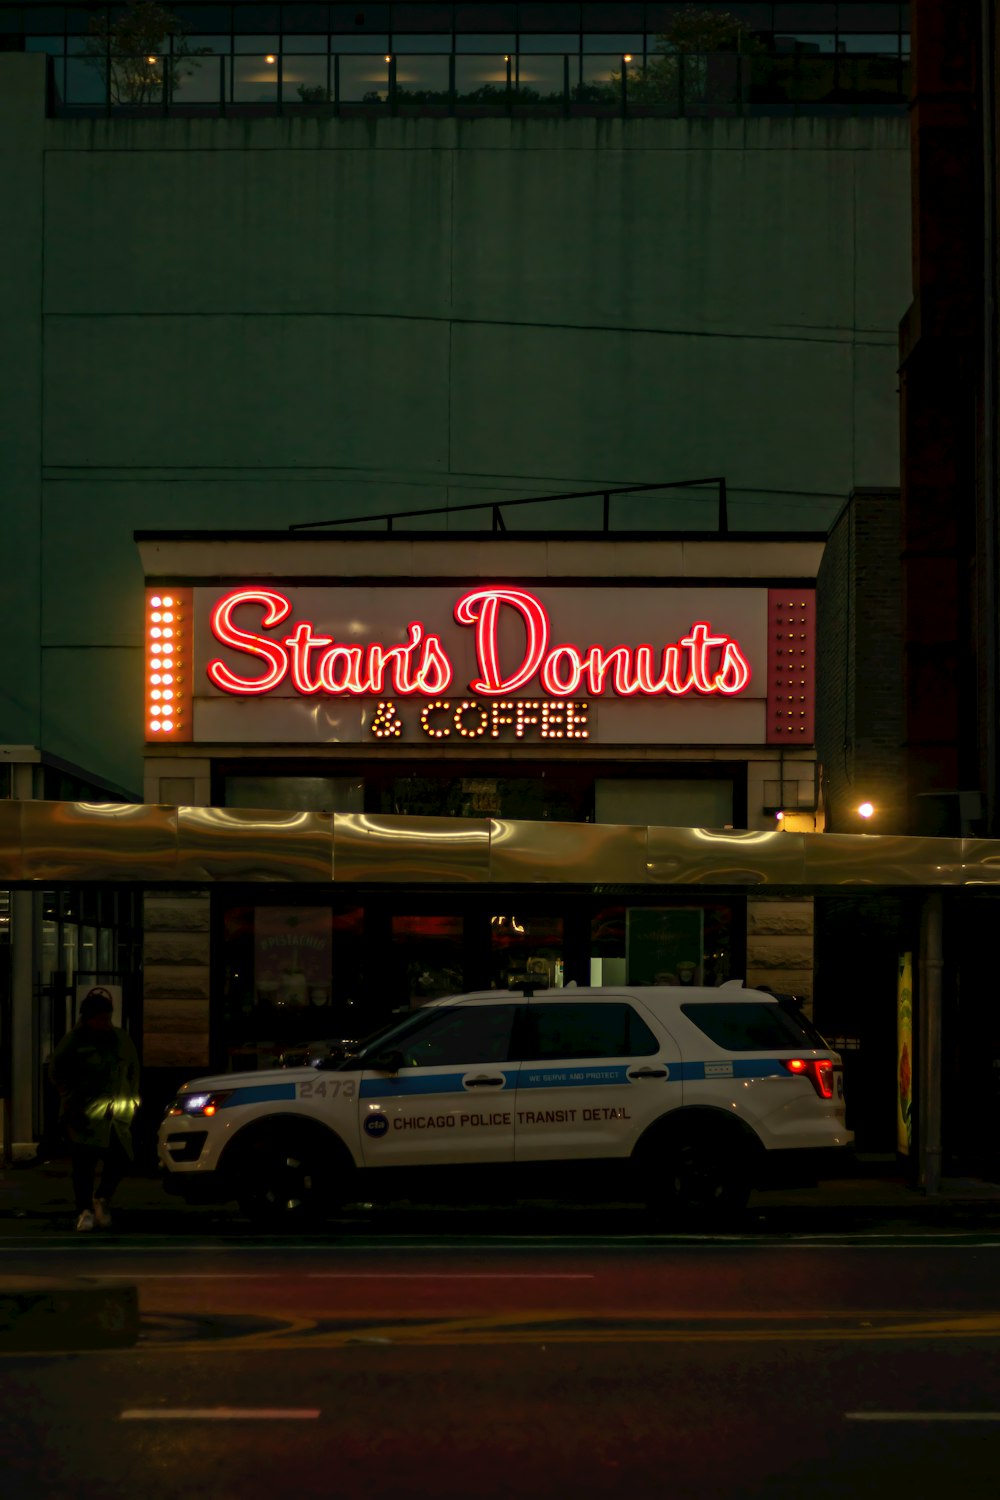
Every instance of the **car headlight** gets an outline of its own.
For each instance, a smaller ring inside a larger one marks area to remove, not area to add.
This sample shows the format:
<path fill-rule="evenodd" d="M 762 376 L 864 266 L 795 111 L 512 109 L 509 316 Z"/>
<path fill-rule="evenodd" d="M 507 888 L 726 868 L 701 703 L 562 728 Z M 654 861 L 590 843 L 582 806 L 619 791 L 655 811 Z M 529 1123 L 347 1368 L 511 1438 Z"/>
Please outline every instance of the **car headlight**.
<path fill-rule="evenodd" d="M 210 1118 L 224 1102 L 232 1096 L 233 1090 L 226 1090 L 207 1093 L 192 1093 L 179 1095 L 167 1110 L 167 1116 L 176 1116 L 184 1114 Z"/>

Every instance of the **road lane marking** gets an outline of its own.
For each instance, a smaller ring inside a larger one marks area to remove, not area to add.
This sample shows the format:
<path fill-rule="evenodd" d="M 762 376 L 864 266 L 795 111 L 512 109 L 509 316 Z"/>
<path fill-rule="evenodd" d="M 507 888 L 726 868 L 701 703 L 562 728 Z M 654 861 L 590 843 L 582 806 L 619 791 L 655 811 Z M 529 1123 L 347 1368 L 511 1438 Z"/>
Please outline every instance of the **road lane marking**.
<path fill-rule="evenodd" d="M 844 1419 L 850 1421 L 889 1422 L 895 1423 L 915 1422 L 1000 1422 L 1000 1412 L 861 1412 L 845 1412 Z"/>
<path fill-rule="evenodd" d="M 682 1235 L 646 1236 L 531 1235 L 484 1237 L 474 1244 L 461 1235 L 450 1241 L 423 1241 L 406 1237 L 375 1240 L 359 1237 L 336 1243 L 321 1240 L 296 1244 L 281 1239 L 244 1242 L 213 1236 L 195 1240 L 178 1236 L 149 1243 L 123 1237 L 117 1244 L 104 1239 L 83 1245 L 78 1235 L 49 1235 L 43 1240 L 24 1237 L 0 1245 L 0 1257 L 73 1254 L 75 1258 L 165 1255 L 180 1258 L 214 1252 L 230 1257 L 255 1253 L 328 1256 L 451 1253 L 478 1257 L 499 1252 L 515 1254 L 557 1254 L 570 1249 L 588 1253 L 611 1250 L 631 1254 L 661 1251 L 733 1252 L 866 1251 L 913 1251 L 1000 1250 L 1000 1230 L 903 1233 L 882 1232 L 791 1237 Z"/>
<path fill-rule="evenodd" d="M 419 1272 L 319 1272 L 307 1273 L 306 1279 L 397 1280 L 426 1280 L 431 1279 L 450 1280 L 562 1280 L 567 1281 L 596 1280 L 597 1276 L 593 1273 L 502 1272 L 451 1272 L 444 1270 Z"/>
<path fill-rule="evenodd" d="M 599 1279 L 595 1273 L 476 1272 L 472 1273 L 429 1270 L 425 1272 L 320 1272 L 306 1273 L 306 1279 L 361 1280 L 390 1281 L 396 1280 L 419 1281 L 433 1280 L 456 1281 L 481 1280 L 489 1281 L 497 1280 L 592 1281 Z M 149 1271 L 111 1274 L 99 1273 L 90 1276 L 90 1280 L 119 1282 L 125 1274 L 132 1280 L 173 1281 L 247 1280 L 254 1281 L 270 1279 L 288 1281 L 287 1272 L 182 1273 Z"/>
<path fill-rule="evenodd" d="M 320 1409 L 240 1408 L 219 1407 L 215 1408 L 143 1409 L 128 1409 L 121 1412 L 119 1420 L 299 1420 L 317 1419 L 320 1415 Z"/>

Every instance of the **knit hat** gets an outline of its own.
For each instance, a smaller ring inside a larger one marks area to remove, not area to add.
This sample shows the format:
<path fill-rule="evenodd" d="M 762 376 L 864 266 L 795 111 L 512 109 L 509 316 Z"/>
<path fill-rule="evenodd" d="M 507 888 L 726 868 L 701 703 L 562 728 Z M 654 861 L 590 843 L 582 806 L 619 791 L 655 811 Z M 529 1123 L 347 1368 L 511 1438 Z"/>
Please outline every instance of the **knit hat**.
<path fill-rule="evenodd" d="M 91 989 L 83 999 L 79 1011 L 80 1019 L 86 1020 L 100 1013 L 111 1013 L 114 1007 L 112 997 L 107 989 L 98 987 Z"/>

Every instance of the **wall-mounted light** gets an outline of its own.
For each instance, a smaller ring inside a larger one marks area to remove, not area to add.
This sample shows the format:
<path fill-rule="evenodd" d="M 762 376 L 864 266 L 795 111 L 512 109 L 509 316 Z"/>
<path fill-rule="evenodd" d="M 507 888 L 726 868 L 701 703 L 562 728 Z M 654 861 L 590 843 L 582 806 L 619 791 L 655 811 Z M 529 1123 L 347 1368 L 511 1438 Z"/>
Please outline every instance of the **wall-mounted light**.
<path fill-rule="evenodd" d="M 870 801 L 866 801 L 858 806 L 857 811 L 858 815 L 864 819 L 868 819 L 872 817 L 875 811 L 874 805 Z"/>

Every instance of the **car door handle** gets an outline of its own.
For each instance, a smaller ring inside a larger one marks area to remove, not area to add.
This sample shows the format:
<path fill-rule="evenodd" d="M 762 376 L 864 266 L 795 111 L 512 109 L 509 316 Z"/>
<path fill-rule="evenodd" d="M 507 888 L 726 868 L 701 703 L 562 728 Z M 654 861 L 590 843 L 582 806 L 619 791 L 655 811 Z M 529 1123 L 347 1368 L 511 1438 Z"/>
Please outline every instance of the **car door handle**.
<path fill-rule="evenodd" d="M 463 1083 L 465 1087 L 499 1087 L 504 1085 L 505 1081 L 504 1075 L 478 1075 L 476 1076 L 467 1076 L 463 1078 Z"/>
<path fill-rule="evenodd" d="M 658 1068 L 647 1068 L 628 1070 L 628 1077 L 633 1080 L 658 1079 L 664 1079 L 668 1077 L 668 1071 L 666 1067 Z"/>

